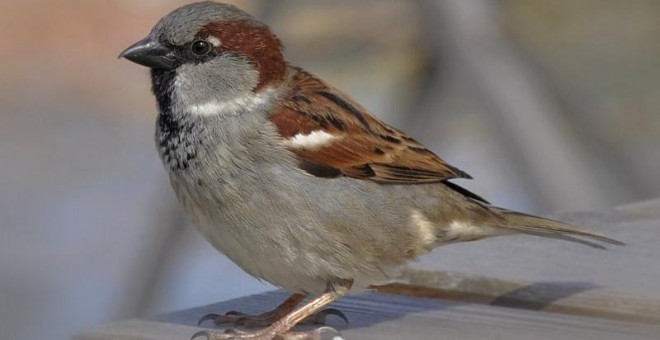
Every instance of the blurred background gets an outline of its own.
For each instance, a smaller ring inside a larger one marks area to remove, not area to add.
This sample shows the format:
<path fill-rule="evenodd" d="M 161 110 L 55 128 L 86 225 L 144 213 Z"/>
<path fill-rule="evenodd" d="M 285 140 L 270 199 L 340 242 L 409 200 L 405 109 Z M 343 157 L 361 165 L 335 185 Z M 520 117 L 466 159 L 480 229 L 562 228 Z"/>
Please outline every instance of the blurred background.
<path fill-rule="evenodd" d="M 476 178 L 459 182 L 499 205 L 539 214 L 561 211 L 599 209 L 660 196 L 660 25 L 660 2 L 604 0 L 558 1 L 530 0 L 423 0 L 285 1 L 230 1 L 267 22 L 285 43 L 288 58 L 348 92 L 382 119 L 410 133 L 450 162 Z M 146 69 L 116 57 L 120 51 L 145 35 L 159 18 L 186 1 L 156 1 L 98 0 L 94 1 L 0 0 L 0 339 L 46 338 L 61 339 L 106 322 L 206 304 L 273 288 L 250 277 L 205 243 L 180 212 L 153 145 L 153 130 L 156 112 Z"/>

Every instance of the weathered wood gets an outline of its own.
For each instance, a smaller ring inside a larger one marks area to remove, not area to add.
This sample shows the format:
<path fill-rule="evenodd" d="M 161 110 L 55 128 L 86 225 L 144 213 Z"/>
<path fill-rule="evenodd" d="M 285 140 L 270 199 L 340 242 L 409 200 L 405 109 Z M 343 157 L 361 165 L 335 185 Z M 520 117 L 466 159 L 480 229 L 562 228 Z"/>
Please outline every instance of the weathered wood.
<path fill-rule="evenodd" d="M 408 283 L 397 283 L 375 288 L 377 291 L 399 295 L 486 304 L 506 307 L 603 318 L 615 320 L 660 324 L 660 300 L 646 299 L 630 294 L 611 291 L 599 292 L 594 285 L 556 282 L 548 283 L 526 283 L 509 281 L 460 273 L 414 270 L 408 270 L 403 274 Z"/>
<path fill-rule="evenodd" d="M 419 339 L 505 339 L 509 340 L 522 339 L 613 339 L 653 339 L 660 335 L 660 325 L 639 324 L 626 322 L 565 315 L 475 304 L 452 303 L 431 299 L 415 298 L 376 293 L 368 293 L 350 296 L 332 304 L 348 316 L 350 324 L 346 327 L 341 320 L 332 319 L 329 324 L 339 330 L 346 339 L 382 340 Z M 275 305 L 286 297 L 286 293 L 277 291 L 160 316 L 149 320 L 132 320 L 111 325 L 80 335 L 77 339 L 91 340 L 120 339 L 145 340 L 187 340 L 196 330 L 195 326 L 198 319 L 210 312 L 223 313 L 230 310 L 240 310 L 253 314 Z"/>
<path fill-rule="evenodd" d="M 404 282 L 412 285 L 436 289 L 441 298 L 558 312 L 579 315 L 588 315 L 623 320 L 660 323 L 660 247 L 655 246 L 660 240 L 660 199 L 626 206 L 599 213 L 574 213 L 561 216 L 562 220 L 597 231 L 625 242 L 627 246 L 611 247 L 605 251 L 580 245 L 528 236 L 515 236 L 443 247 L 426 256 L 404 275 Z"/>

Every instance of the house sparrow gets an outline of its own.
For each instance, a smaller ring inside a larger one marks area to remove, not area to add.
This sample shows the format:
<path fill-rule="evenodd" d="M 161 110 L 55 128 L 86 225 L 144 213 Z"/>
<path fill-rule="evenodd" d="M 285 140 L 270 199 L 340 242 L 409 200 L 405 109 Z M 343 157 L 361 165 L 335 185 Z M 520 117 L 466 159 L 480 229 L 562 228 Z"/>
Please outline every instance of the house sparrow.
<path fill-rule="evenodd" d="M 352 98 L 304 70 L 288 64 L 282 54 L 282 44 L 267 26 L 234 6 L 207 1 L 182 6 L 160 20 L 147 37 L 122 52 L 119 56 L 151 68 L 152 85 L 159 112 L 156 129 L 156 145 L 179 201 L 200 232 L 215 247 L 251 275 L 291 291 L 293 295 L 275 310 L 251 317 L 236 312 L 207 316 L 218 323 L 233 322 L 246 325 L 267 325 L 262 331 L 205 332 L 198 334 L 213 339 L 318 339 L 327 328 L 305 332 L 291 332 L 291 328 L 353 289 L 362 289 L 392 280 L 403 265 L 440 245 L 519 233 L 562 239 L 600 247 L 595 241 L 622 244 L 615 240 L 563 223 L 495 207 L 482 198 L 449 181 L 456 178 L 471 178 L 468 174 L 451 165 L 401 131 L 378 120 Z M 313 297 L 299 309 L 295 309 L 308 295 Z M 327 314 L 343 315 L 331 309 Z"/>

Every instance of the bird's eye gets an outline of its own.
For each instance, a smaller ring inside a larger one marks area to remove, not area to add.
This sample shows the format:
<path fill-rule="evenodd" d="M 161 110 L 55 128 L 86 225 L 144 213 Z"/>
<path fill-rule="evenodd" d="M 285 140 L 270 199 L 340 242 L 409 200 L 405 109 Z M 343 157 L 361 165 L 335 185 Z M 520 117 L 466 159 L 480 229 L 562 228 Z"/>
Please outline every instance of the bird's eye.
<path fill-rule="evenodd" d="M 202 56 L 206 55 L 211 52 L 212 48 L 212 46 L 208 41 L 202 40 L 197 40 L 192 43 L 191 47 L 192 53 L 198 56 Z"/>

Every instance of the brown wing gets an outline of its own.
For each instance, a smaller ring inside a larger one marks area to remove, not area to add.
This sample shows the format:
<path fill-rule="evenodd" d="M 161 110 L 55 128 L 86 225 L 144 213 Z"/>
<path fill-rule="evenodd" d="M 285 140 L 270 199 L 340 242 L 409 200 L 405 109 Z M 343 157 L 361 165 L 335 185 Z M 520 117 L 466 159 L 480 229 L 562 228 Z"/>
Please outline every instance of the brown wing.
<path fill-rule="evenodd" d="M 448 164 L 432 152 L 401 131 L 393 128 L 380 121 L 347 96 L 301 69 L 291 69 L 295 73 L 292 77 L 293 87 L 291 92 L 270 117 L 285 140 L 291 140 L 297 136 L 308 136 L 316 131 L 331 137 L 327 142 L 303 147 L 289 145 L 291 151 L 297 155 L 301 168 L 312 174 L 323 177 L 331 177 L 343 175 L 355 178 L 366 179 L 384 183 L 419 183 L 438 182 L 453 178 L 471 178 L 468 174 Z"/>

